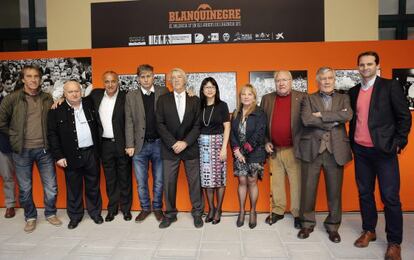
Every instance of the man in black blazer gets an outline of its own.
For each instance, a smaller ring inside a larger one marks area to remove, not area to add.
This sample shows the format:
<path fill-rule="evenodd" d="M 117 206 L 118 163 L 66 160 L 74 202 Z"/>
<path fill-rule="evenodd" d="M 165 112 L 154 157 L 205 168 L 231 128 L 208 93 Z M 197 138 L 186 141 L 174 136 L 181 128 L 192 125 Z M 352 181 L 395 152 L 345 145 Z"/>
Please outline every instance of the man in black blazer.
<path fill-rule="evenodd" d="M 362 235 L 353 243 L 357 247 L 367 247 L 370 241 L 376 241 L 375 230 L 378 218 L 374 193 L 376 177 L 378 179 L 379 187 L 385 215 L 388 246 L 385 259 L 401 259 L 402 225 L 403 220 L 400 200 L 399 196 L 400 182 L 398 159 L 397 154 L 407 145 L 411 122 L 411 114 L 402 88 L 397 81 L 390 80 L 378 77 L 377 72 L 379 68 L 379 57 L 376 52 L 370 51 L 359 54 L 357 61 L 362 82 L 349 90 L 351 105 L 354 115 L 350 123 L 350 138 L 355 160 L 355 174 L 358 187 L 363 230 Z"/>
<path fill-rule="evenodd" d="M 100 191 L 99 173 L 100 173 L 98 156 L 99 146 L 99 142 L 98 125 L 94 106 L 88 98 L 81 99 L 81 87 L 78 82 L 70 80 L 64 84 L 64 95 L 66 100 L 58 108 L 50 110 L 48 115 L 47 134 L 51 152 L 56 161 L 56 164 L 64 169 L 65 173 L 67 196 L 67 213 L 70 219 L 68 226 L 69 229 L 75 229 L 84 216 L 83 197 L 83 183 L 85 183 L 86 206 L 90 216 L 96 224 L 102 224 L 103 220 L 101 216 L 102 202 Z"/>
<path fill-rule="evenodd" d="M 125 111 L 124 107 L 126 93 L 119 91 L 119 85 L 118 74 L 113 71 L 108 71 L 103 74 L 104 89 L 94 89 L 90 95 L 96 112 L 98 112 L 97 119 L 99 127 L 100 148 L 100 154 L 104 171 L 106 183 L 106 190 L 108 198 L 108 203 L 107 207 L 108 213 L 104 221 L 111 222 L 118 213 L 118 207 L 120 207 L 124 220 L 128 221 L 132 219 L 131 211 L 132 199 L 132 185 L 131 162 L 125 151 Z"/>
<path fill-rule="evenodd" d="M 156 114 L 157 120 L 157 129 L 162 141 L 161 155 L 163 160 L 164 192 L 165 196 L 166 208 L 165 216 L 159 226 L 161 228 L 166 228 L 177 220 L 176 195 L 177 180 L 178 176 L 180 161 L 184 162 L 192 207 L 192 213 L 195 227 L 199 228 L 203 226 L 203 222 L 201 217 L 204 209 L 204 205 L 202 197 L 199 169 L 199 149 L 197 139 L 200 133 L 199 124 L 200 103 L 198 98 L 194 96 L 191 97 L 186 94 L 186 73 L 181 69 L 175 68 L 170 74 L 173 91 L 158 98 Z"/>

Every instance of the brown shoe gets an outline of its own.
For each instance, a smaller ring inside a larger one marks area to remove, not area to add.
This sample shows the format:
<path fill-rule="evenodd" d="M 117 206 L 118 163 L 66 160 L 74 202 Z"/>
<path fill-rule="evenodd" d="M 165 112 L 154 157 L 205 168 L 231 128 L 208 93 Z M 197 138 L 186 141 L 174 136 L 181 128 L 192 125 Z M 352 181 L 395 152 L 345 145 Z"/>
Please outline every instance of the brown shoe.
<path fill-rule="evenodd" d="M 297 237 L 301 239 L 305 239 L 309 237 L 310 233 L 314 232 L 313 231 L 313 228 L 301 228 L 297 236 Z"/>
<path fill-rule="evenodd" d="M 12 208 L 7 208 L 4 216 L 6 218 L 13 218 L 15 215 L 15 211 L 14 207 L 10 207 Z"/>
<path fill-rule="evenodd" d="M 51 224 L 55 226 L 57 226 L 57 227 L 62 225 L 62 221 L 55 215 L 48 217 L 46 220 Z"/>
<path fill-rule="evenodd" d="M 387 249 L 385 256 L 385 260 L 401 260 L 401 249 L 400 245 L 396 244 L 389 243 Z"/>
<path fill-rule="evenodd" d="M 36 219 L 31 219 L 27 221 L 25 227 L 24 226 L 24 231 L 27 233 L 31 233 L 35 230 L 36 226 Z"/>
<path fill-rule="evenodd" d="M 363 231 L 360 237 L 354 242 L 354 246 L 361 248 L 366 247 L 369 245 L 369 242 L 374 241 L 376 241 L 376 236 L 375 232 L 367 231 Z"/>
<path fill-rule="evenodd" d="M 155 210 L 153 211 L 155 216 L 155 217 L 158 222 L 161 222 L 164 217 L 164 215 L 162 211 L 163 210 Z"/>
<path fill-rule="evenodd" d="M 142 210 L 139 214 L 135 219 L 135 222 L 141 222 L 145 220 L 148 216 L 149 215 L 151 214 L 151 211 Z"/>

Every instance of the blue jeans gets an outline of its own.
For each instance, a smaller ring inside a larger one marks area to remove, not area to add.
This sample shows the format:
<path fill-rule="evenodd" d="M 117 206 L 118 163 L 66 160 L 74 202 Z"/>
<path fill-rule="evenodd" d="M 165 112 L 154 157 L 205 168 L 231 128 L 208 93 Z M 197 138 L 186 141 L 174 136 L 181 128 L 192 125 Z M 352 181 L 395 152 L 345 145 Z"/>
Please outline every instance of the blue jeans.
<path fill-rule="evenodd" d="M 24 208 L 25 220 L 37 218 L 37 211 L 33 201 L 32 190 L 33 163 L 36 162 L 43 186 L 45 211 L 44 213 L 46 218 L 57 214 L 56 213 L 57 185 L 56 179 L 55 164 L 52 155 L 46 150 L 42 148 L 37 148 L 33 149 L 23 149 L 22 154 L 13 153 L 13 160 L 15 164 L 16 176 L 18 181 L 20 205 Z"/>
<path fill-rule="evenodd" d="M 157 139 L 156 141 L 151 143 L 145 141 L 140 153 L 134 155 L 133 157 L 134 169 L 137 182 L 139 199 L 142 210 L 151 211 L 151 204 L 148 185 L 148 174 L 149 160 L 152 164 L 153 188 L 153 197 L 152 210 L 161 210 L 162 208 L 163 177 L 163 169 L 161 155 L 161 140 Z"/>

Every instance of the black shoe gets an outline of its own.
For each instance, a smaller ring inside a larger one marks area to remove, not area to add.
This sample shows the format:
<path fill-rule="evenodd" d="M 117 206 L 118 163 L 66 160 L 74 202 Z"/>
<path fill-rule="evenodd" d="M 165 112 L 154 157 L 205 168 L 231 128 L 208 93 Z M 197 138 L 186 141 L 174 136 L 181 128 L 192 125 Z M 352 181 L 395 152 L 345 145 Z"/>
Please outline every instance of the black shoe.
<path fill-rule="evenodd" d="M 297 229 L 301 229 L 301 221 L 299 217 L 294 217 L 294 227 Z"/>
<path fill-rule="evenodd" d="M 253 212 L 250 212 L 249 223 L 249 227 L 250 229 L 254 229 L 256 227 L 257 223 L 257 214 L 254 210 Z"/>
<path fill-rule="evenodd" d="M 159 223 L 159 228 L 163 229 L 164 228 L 168 228 L 172 223 L 177 221 L 177 218 L 176 217 L 172 218 L 164 217 L 160 224 Z"/>
<path fill-rule="evenodd" d="M 336 231 L 326 231 L 328 232 L 330 241 L 335 242 L 333 243 L 337 243 L 341 242 L 341 238 L 338 232 Z"/>
<path fill-rule="evenodd" d="M 201 216 L 194 216 L 194 225 L 196 228 L 200 228 L 203 227 L 203 221 Z"/>
<path fill-rule="evenodd" d="M 135 219 L 135 222 L 140 223 L 138 222 L 143 222 L 151 213 L 151 211 L 146 210 L 142 210 L 139 214 Z"/>
<path fill-rule="evenodd" d="M 237 227 L 242 227 L 244 225 L 245 213 L 239 213 L 238 218 L 236 224 Z"/>
<path fill-rule="evenodd" d="M 297 237 L 301 239 L 305 239 L 309 237 L 310 233 L 314 232 L 313 231 L 313 228 L 301 228 L 297 236 Z"/>
<path fill-rule="evenodd" d="M 213 208 L 212 210 L 210 209 L 206 217 L 205 218 L 205 223 L 209 223 L 213 221 L 215 212 L 215 211 Z"/>
<path fill-rule="evenodd" d="M 108 212 L 107 216 L 105 218 L 105 222 L 109 222 L 113 221 L 115 217 L 117 214 L 116 212 Z"/>
<path fill-rule="evenodd" d="M 217 210 L 217 211 L 214 218 L 212 222 L 213 225 L 215 225 L 219 223 L 220 223 L 222 211 L 221 210 Z"/>
<path fill-rule="evenodd" d="M 132 215 L 130 211 L 126 211 L 128 212 L 123 212 L 123 219 L 126 221 L 131 221 L 132 217 Z"/>
<path fill-rule="evenodd" d="M 71 219 L 68 225 L 68 229 L 75 229 L 78 225 L 80 221 L 72 220 Z"/>
<path fill-rule="evenodd" d="M 104 221 L 101 215 L 96 215 L 98 216 L 91 217 L 92 219 L 95 223 L 96 224 L 102 224 Z"/>
<path fill-rule="evenodd" d="M 284 215 L 280 215 L 272 212 L 271 215 L 270 215 L 265 219 L 265 223 L 271 225 L 284 218 Z"/>

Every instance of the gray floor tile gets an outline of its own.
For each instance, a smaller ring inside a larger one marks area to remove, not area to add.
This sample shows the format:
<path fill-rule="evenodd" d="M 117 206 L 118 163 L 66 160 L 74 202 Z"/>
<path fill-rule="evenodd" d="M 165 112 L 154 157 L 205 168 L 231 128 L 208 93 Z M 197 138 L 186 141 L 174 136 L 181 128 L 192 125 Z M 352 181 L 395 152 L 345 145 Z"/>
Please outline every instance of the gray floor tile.
<path fill-rule="evenodd" d="M 201 245 L 199 257 L 198 259 L 203 260 L 216 260 L 227 259 L 232 260 L 241 259 L 242 255 L 241 248 L 241 243 L 233 242 L 232 243 L 230 239 L 229 242 L 216 241 L 214 242 L 209 241 L 207 242 L 202 241 Z"/>

